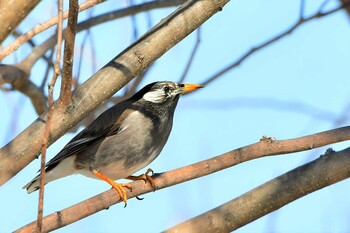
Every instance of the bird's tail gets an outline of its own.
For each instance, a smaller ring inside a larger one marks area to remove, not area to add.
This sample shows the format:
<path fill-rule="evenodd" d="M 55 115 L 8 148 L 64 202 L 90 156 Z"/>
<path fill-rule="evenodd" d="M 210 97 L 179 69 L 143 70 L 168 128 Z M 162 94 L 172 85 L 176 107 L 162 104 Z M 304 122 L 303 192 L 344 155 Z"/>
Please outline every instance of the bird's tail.
<path fill-rule="evenodd" d="M 33 192 L 39 189 L 40 181 L 40 175 L 37 176 L 23 187 L 23 189 L 26 189 L 28 194 Z"/>
<path fill-rule="evenodd" d="M 77 173 L 77 171 L 74 165 L 75 157 L 70 156 L 70 157 L 63 160 L 54 167 L 52 168 L 46 168 L 45 175 L 45 184 L 60 178 Z M 26 189 L 28 193 L 31 193 L 39 189 L 40 181 L 40 175 L 38 175 L 22 188 Z"/>

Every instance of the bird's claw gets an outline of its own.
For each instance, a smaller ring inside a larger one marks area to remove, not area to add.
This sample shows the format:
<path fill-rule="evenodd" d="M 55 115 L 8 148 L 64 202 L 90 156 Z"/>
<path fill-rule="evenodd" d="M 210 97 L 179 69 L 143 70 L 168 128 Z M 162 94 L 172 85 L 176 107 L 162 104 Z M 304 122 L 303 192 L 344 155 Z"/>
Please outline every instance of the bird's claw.
<path fill-rule="evenodd" d="M 156 190 L 156 186 L 154 181 L 152 177 L 154 175 L 154 171 L 150 168 L 146 171 L 147 172 L 143 174 L 138 176 L 129 176 L 125 179 L 133 180 L 134 181 L 138 180 L 142 180 L 146 183 L 148 180 L 149 182 L 152 187 L 154 192 Z M 152 173 L 151 174 L 151 175 L 148 174 Z"/>

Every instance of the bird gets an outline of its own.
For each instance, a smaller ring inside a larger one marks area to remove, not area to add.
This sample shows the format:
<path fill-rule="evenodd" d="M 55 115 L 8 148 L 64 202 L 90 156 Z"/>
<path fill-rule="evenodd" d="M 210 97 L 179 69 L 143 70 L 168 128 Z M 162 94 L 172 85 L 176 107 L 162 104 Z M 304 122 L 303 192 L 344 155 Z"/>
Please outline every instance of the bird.
<path fill-rule="evenodd" d="M 125 188 L 131 189 L 131 185 L 118 183 L 115 181 L 120 179 L 139 180 L 149 181 L 155 191 L 155 183 L 151 176 L 153 175 L 153 170 L 149 168 L 144 174 L 137 176 L 133 176 L 133 174 L 149 165 L 153 160 L 157 158 L 167 141 L 173 126 L 173 118 L 176 106 L 181 95 L 191 92 L 203 87 L 203 85 L 197 84 L 181 84 L 169 81 L 159 81 L 148 84 L 128 99 L 116 104 L 105 111 L 90 124 L 65 145 L 62 150 L 45 165 L 45 184 L 64 177 L 75 174 L 81 174 L 88 177 L 104 180 L 115 189 L 126 206 L 127 202 L 127 198 Z M 40 173 L 22 188 L 31 193 L 39 189 L 40 183 Z"/>

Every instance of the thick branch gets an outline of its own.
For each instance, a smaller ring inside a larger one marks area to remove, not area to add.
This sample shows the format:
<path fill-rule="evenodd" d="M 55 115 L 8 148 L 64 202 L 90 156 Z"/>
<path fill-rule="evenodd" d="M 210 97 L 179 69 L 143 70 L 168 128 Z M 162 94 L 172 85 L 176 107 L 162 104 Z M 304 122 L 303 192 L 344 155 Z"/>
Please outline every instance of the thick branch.
<path fill-rule="evenodd" d="M 199 233 L 204 232 L 230 232 L 239 228 L 267 214 L 272 212 L 297 199 L 347 178 L 350 176 L 350 147 L 342 151 L 338 152 L 332 151 L 309 163 L 299 167 L 278 177 L 273 179 L 266 183 L 218 207 L 189 220 L 175 226 L 165 231 L 166 233 L 185 232 Z"/>
<path fill-rule="evenodd" d="M 158 24 L 152 29 L 111 61 L 88 80 L 75 90 L 71 103 L 64 108 L 59 105 L 55 105 L 55 113 L 52 120 L 49 145 L 81 120 L 97 106 L 101 102 L 109 98 L 117 91 L 138 75 L 154 61 L 188 35 L 216 13 L 221 10 L 228 0 L 205 1 L 197 1 L 193 0 L 186 3 Z M 4 184 L 34 159 L 40 154 L 41 140 L 43 133 L 47 114 L 43 114 L 14 139 L 0 150 L 0 185 Z"/>
<path fill-rule="evenodd" d="M 2 0 L 4 1 L 0 1 L 0 20 L 1 24 L 0 31 L 0 45 L 6 38 L 19 24 L 31 11 L 40 1 L 38 0 L 20 0 L 14 1 Z"/>
<path fill-rule="evenodd" d="M 250 160 L 267 156 L 297 152 L 311 149 L 346 140 L 350 140 L 350 127 L 345 127 L 294 139 L 279 141 L 267 138 L 263 138 L 260 142 L 228 152 L 219 156 L 178 169 L 156 175 L 154 179 L 157 190 L 161 189 L 213 173 L 238 164 Z M 44 231 L 50 231 L 62 227 L 105 209 L 121 201 L 115 190 L 109 190 L 61 211 L 48 215 L 43 219 Z M 128 199 L 153 191 L 153 189 L 148 183 L 146 184 L 142 181 L 132 182 L 132 192 L 126 189 Z M 18 232 L 32 232 L 35 226 L 35 221 L 18 230 Z"/>

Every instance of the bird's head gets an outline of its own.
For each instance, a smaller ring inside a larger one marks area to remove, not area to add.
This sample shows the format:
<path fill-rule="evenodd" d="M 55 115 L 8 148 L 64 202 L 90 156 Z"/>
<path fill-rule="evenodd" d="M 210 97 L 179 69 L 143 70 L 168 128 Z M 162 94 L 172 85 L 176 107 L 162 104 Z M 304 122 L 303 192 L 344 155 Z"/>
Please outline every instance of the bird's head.
<path fill-rule="evenodd" d="M 182 95 L 198 89 L 199 88 L 203 87 L 203 85 L 197 84 L 180 84 L 168 81 L 162 81 L 160 82 L 155 82 L 148 85 L 143 88 L 137 93 L 136 93 L 134 97 L 142 98 L 145 101 L 151 102 L 153 103 L 160 104 L 168 102 L 172 102 L 175 100 L 177 101 L 180 95 Z"/>

